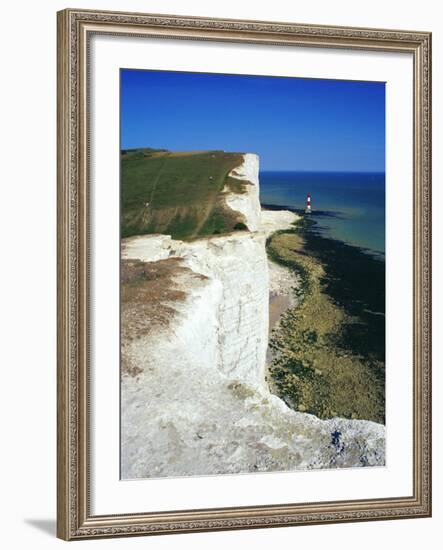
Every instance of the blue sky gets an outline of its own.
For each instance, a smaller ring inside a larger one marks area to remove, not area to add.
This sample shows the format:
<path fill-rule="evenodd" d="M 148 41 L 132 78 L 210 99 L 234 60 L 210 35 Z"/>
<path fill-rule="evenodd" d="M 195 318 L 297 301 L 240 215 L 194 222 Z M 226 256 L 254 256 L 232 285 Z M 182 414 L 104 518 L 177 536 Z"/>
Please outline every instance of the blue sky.
<path fill-rule="evenodd" d="M 260 157 L 261 170 L 384 172 L 385 166 L 385 83 L 292 78 L 135 70 L 121 69 L 121 148 L 155 147 L 176 151 L 199 150 L 219 150 L 257 153 Z"/>

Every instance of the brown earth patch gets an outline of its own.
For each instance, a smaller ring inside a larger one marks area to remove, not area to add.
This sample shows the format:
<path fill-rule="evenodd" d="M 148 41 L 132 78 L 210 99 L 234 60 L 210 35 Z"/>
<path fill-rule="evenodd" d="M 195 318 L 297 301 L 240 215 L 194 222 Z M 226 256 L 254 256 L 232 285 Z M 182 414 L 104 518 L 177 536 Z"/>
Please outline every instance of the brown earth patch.
<path fill-rule="evenodd" d="M 285 295 L 276 295 L 270 296 L 269 305 L 269 334 L 285 311 L 291 307 L 291 300 L 289 296 Z"/>
<path fill-rule="evenodd" d="M 187 295 L 180 283 L 180 277 L 185 277 L 201 281 L 207 278 L 184 266 L 182 258 L 170 258 L 153 262 L 143 262 L 139 260 L 122 260 L 121 265 L 121 336 L 122 358 L 122 374 L 136 376 L 142 371 L 139 367 L 131 364 L 127 357 L 126 351 L 129 344 L 136 339 L 165 329 L 171 322 L 177 313 L 176 305 L 185 300 Z"/>

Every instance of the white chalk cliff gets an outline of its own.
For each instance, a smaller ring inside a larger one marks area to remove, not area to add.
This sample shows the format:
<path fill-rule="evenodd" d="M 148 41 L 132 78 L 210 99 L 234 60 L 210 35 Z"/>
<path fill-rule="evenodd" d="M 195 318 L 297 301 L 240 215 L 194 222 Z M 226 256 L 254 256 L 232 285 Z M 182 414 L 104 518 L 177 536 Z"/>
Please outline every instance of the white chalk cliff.
<path fill-rule="evenodd" d="M 245 193 L 230 193 L 225 189 L 226 194 L 225 201 L 228 207 L 235 211 L 240 212 L 245 217 L 247 228 L 252 232 L 261 230 L 261 209 L 259 195 L 259 163 L 258 156 L 254 154 L 245 154 L 243 164 L 230 172 L 229 176 L 233 177 L 244 182 L 246 186 Z"/>
<path fill-rule="evenodd" d="M 261 225 L 258 178 L 258 156 L 248 154 L 231 176 L 248 181 L 246 194 L 225 193 L 225 200 L 229 207 L 242 213 L 248 230 L 186 242 L 176 241 L 165 235 L 148 235 L 126 239 L 122 246 L 122 258 L 154 263 L 176 258 L 182 268 L 173 281 L 174 288 L 184 292 L 185 299 L 167 304 L 174 312 L 168 325 L 140 335 L 124 344 L 121 361 L 136 368 L 135 373 L 122 375 L 121 402 L 121 459 L 123 479 L 320 468 L 351 466 L 384 465 L 384 426 L 368 421 L 340 419 L 321 420 L 312 415 L 293 411 L 278 397 L 270 393 L 265 377 L 268 330 L 269 273 L 265 245 L 266 234 Z"/>

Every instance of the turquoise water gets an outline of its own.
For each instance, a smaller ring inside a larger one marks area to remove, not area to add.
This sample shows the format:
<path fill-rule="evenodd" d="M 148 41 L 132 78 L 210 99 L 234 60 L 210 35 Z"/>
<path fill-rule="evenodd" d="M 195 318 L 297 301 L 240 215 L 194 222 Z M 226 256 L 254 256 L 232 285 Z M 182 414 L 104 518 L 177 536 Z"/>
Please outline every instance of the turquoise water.
<path fill-rule="evenodd" d="M 321 232 L 328 236 L 379 254 L 384 254 L 385 248 L 385 173 L 291 172 L 260 172 L 260 197 L 262 205 L 277 206 L 297 210 L 304 210 L 307 194 L 311 193 L 312 219 L 316 221 Z"/>

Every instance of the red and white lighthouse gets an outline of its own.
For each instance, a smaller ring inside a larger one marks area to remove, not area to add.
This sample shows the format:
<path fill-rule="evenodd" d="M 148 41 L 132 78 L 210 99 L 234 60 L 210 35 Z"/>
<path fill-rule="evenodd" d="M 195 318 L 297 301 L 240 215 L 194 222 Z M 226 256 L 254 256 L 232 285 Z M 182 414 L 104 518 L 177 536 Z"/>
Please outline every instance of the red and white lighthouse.
<path fill-rule="evenodd" d="M 306 203 L 305 213 L 307 214 L 311 214 L 312 213 L 311 206 L 311 198 L 310 193 L 308 193 Z"/>

